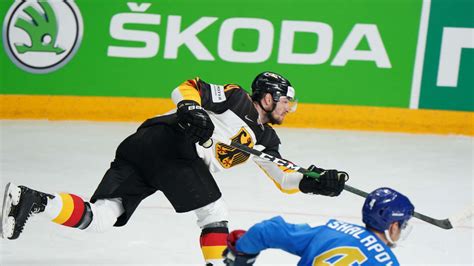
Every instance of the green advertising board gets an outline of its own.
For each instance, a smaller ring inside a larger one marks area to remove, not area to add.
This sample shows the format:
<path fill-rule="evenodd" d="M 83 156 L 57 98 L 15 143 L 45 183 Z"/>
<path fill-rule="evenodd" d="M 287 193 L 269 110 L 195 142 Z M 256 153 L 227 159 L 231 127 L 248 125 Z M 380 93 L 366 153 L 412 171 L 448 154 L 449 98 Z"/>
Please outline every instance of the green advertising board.
<path fill-rule="evenodd" d="M 291 80 L 301 102 L 314 103 L 408 108 L 409 104 L 422 0 L 376 1 L 372 0 L 268 1 L 233 0 L 229 1 L 203 0 L 199 1 L 161 0 L 143 2 L 113 1 L 100 2 L 91 0 L 27 2 L 3 0 L 0 4 L 0 17 L 3 21 L 0 81 L 1 94 L 155 97 L 168 98 L 171 90 L 186 79 L 198 76 L 211 83 L 238 83 L 248 90 L 252 79 L 259 72 L 270 70 L 284 74 Z M 35 20 L 35 26 L 27 25 L 29 20 Z"/>
<path fill-rule="evenodd" d="M 427 42 L 420 95 L 419 108 L 474 111 L 474 1 L 470 0 L 453 0 L 449 1 L 441 0 L 432 0 L 427 39 Z"/>

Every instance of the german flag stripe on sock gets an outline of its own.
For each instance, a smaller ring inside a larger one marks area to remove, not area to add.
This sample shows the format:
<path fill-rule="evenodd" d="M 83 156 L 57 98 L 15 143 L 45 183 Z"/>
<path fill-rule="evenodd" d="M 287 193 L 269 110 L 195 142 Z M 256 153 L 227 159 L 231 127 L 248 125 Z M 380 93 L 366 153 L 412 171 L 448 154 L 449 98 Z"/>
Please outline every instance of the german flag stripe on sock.
<path fill-rule="evenodd" d="M 222 228 L 208 228 L 204 229 L 201 235 L 200 242 L 203 255 L 207 263 L 210 260 L 218 259 L 222 258 L 222 254 L 227 246 L 228 229 L 224 227 Z"/>
<path fill-rule="evenodd" d="M 62 201 L 62 207 L 60 212 L 58 216 L 52 221 L 66 226 L 72 227 L 76 227 L 79 223 L 84 215 L 85 205 L 84 201 L 79 197 L 73 194 L 63 193 L 59 193 Z"/>
<path fill-rule="evenodd" d="M 227 246 L 210 246 L 208 247 L 201 247 L 202 251 L 205 261 L 207 262 L 210 260 L 220 259 L 223 258 L 223 255 L 222 255 Z"/>
<path fill-rule="evenodd" d="M 229 233 L 229 231 L 227 227 L 209 227 L 211 228 L 206 228 L 202 229 L 201 236 L 203 236 L 207 234 L 214 233 L 222 233 L 226 235 L 230 234 Z"/>
<path fill-rule="evenodd" d="M 219 246 L 226 245 L 227 234 L 219 233 L 209 233 L 202 237 L 201 238 L 201 246 Z"/>

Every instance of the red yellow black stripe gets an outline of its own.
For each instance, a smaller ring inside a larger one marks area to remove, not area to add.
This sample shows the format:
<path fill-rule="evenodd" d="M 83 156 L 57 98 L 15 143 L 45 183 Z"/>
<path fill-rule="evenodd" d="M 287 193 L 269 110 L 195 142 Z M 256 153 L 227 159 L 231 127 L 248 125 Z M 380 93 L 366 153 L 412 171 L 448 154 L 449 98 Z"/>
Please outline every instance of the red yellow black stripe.
<path fill-rule="evenodd" d="M 77 195 L 65 193 L 60 193 L 59 195 L 61 199 L 62 203 L 62 207 L 57 217 L 53 219 L 53 222 L 67 226 L 72 227 L 77 227 L 81 221 L 83 217 L 85 209 L 85 204 L 83 200 L 79 197 Z"/>
<path fill-rule="evenodd" d="M 228 227 L 217 227 L 215 228 L 207 228 L 203 229 L 200 239 L 201 250 L 206 261 L 218 259 L 222 258 L 222 254 L 227 246 Z"/>

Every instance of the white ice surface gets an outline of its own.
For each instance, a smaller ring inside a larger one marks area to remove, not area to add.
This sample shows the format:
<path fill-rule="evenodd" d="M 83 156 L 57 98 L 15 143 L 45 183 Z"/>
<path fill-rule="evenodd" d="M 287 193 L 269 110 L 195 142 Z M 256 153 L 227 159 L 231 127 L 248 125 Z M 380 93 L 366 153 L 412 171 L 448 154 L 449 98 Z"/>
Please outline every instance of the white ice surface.
<path fill-rule="evenodd" d="M 417 135 L 408 134 L 298 129 L 277 129 L 283 143 L 281 150 L 284 157 L 304 166 L 316 163 L 321 167 L 342 169 L 351 174 L 350 185 L 369 192 L 377 187 L 388 186 L 399 190 L 411 198 L 418 212 L 437 218 L 447 218 L 473 205 L 473 138 L 464 136 Z M 31 218 L 20 238 L 14 241 L 0 239 L 0 265 L 203 265 L 198 240 L 200 232 L 193 213 L 176 214 L 161 192 L 144 200 L 127 225 L 102 234 L 92 234 L 57 225 L 39 216 Z M 137 128 L 138 123 L 51 122 L 47 121 L 16 121 L 2 120 L 0 125 L 1 143 L 0 183 L 3 187 L 10 181 L 48 192 L 71 192 L 87 198 L 93 193 L 114 155 L 116 146 Z M 230 211 L 230 229 L 247 228 L 258 221 L 281 214 L 287 221 L 315 225 L 325 223 L 330 217 L 360 224 L 362 198 L 347 192 L 336 198 L 300 194 L 288 195 L 281 193 L 266 176 L 251 163 L 215 176 Z M 473 265 L 473 222 L 472 218 L 454 230 L 443 230 L 414 218 L 412 232 L 406 241 L 394 250 L 402 264 L 433 265 Z M 259 256 L 257 265 L 295 265 L 299 258 L 276 250 L 268 250 Z"/>

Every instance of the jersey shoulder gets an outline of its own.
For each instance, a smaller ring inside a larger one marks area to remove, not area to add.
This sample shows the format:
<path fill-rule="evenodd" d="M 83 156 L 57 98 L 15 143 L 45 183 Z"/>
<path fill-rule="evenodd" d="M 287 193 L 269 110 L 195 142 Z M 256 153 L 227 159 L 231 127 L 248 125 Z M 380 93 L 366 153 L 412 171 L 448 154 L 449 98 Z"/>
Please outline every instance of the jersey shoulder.
<path fill-rule="evenodd" d="M 362 226 L 345 222 L 339 220 L 333 219 L 328 221 L 323 230 L 320 232 L 314 245 L 319 245 L 324 254 L 327 252 L 334 252 L 347 255 L 344 248 L 353 247 L 351 253 L 355 262 L 359 262 L 362 265 L 390 265 L 394 266 L 399 265 L 398 261 L 392 250 L 373 233 Z"/>

